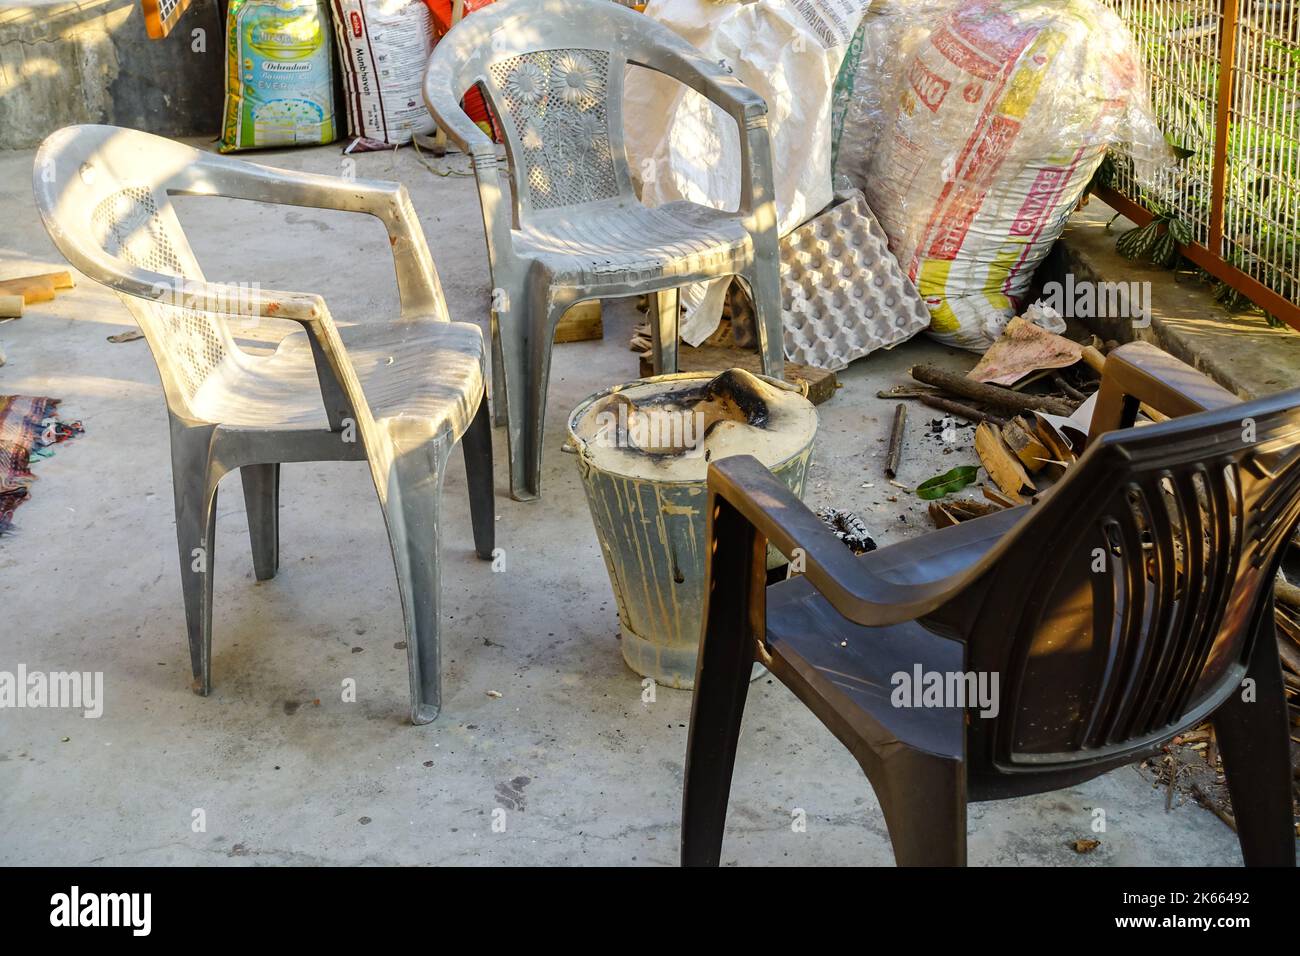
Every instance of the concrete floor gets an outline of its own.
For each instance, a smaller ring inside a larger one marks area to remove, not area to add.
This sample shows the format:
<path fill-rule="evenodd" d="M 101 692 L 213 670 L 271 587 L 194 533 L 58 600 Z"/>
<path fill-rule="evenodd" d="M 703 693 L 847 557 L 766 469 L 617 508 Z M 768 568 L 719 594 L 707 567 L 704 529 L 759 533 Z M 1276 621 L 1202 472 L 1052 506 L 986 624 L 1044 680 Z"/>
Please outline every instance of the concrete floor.
<path fill-rule="evenodd" d="M 0 547 L 0 669 L 104 671 L 106 710 L 98 721 L 59 709 L 0 712 L 0 864 L 675 864 L 690 694 L 661 688 L 653 705 L 641 702 L 641 682 L 620 660 L 616 613 L 572 457 L 560 453 L 564 414 L 588 393 L 638 373 L 626 344 L 634 315 L 626 303 L 608 310 L 605 340 L 555 348 L 541 502 L 519 504 L 505 496 L 504 434 L 497 430 L 498 543 L 506 549 L 507 570 L 495 574 L 473 557 L 460 456 L 445 487 L 445 709 L 434 725 L 405 724 L 407 681 L 400 615 L 388 545 L 368 474 L 360 464 L 288 465 L 283 475 L 281 572 L 269 583 L 254 582 L 238 479 L 227 478 L 218 510 L 213 696 L 192 695 L 175 554 L 166 419 L 158 379 L 144 341 L 111 345 L 105 337 L 134 326 L 115 297 L 84 279 L 76 290 L 0 328 L 9 364 L 0 370 L 0 392 L 56 396 L 88 432 L 35 467 L 40 479 Z M 893 864 L 878 803 L 851 757 L 782 686 L 764 678 L 752 690 L 738 759 L 724 859 L 733 864 Z M 1200 806 L 1176 803 L 1173 813 L 1135 768 L 1123 768 L 1080 788 L 971 808 L 971 862 L 988 865 L 1237 865 L 1241 858 L 1232 832 Z M 210 279 L 322 292 L 340 321 L 378 321 L 393 313 L 395 298 L 385 236 L 377 221 L 225 200 L 180 200 L 180 212 Z M 880 465 L 892 406 L 874 397 L 918 361 L 970 362 L 923 339 L 855 363 L 836 398 L 824 406 L 806 500 L 858 510 L 883 545 L 930 527 L 923 510 L 884 480 Z M 356 156 L 357 175 L 406 181 L 427 230 L 454 318 L 485 321 L 489 286 L 473 180 L 435 176 L 407 152 Z M 28 186 L 31 152 L 0 152 L 0 277 L 64 267 L 39 224 Z M 945 456 L 916 408 L 901 480 L 910 484 L 975 458 L 965 442 Z M 268 164 L 340 173 L 338 147 L 253 156 Z M 358 702 L 340 702 L 340 681 L 352 677 Z M 1082 857 L 1068 844 L 1092 836 L 1102 842 Z M 1095 808 L 1105 809 L 1106 832 L 1091 832 Z M 492 812 L 505 808 L 505 832 L 492 832 Z M 451 156 L 436 167 L 464 171 L 465 160 Z M 796 809 L 806 811 L 806 832 L 791 829 Z"/>

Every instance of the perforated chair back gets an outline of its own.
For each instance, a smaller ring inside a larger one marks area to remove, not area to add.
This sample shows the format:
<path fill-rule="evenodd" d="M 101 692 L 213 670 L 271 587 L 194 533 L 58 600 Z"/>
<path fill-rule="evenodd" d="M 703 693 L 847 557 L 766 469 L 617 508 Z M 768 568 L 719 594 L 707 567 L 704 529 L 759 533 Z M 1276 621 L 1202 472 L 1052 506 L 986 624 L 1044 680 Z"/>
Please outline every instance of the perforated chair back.
<path fill-rule="evenodd" d="M 967 639 L 972 669 L 1000 674 L 1001 704 L 999 716 L 970 722 L 968 764 L 971 775 L 1052 771 L 1123 761 L 1205 718 L 1241 687 L 1257 632 L 1271 611 L 1271 586 L 1286 542 L 1300 515 L 1300 390 L 1150 426 L 1110 432 L 1095 440 L 1081 460 L 990 556 L 985 586 L 974 589 L 981 604 Z"/>
<path fill-rule="evenodd" d="M 119 289 L 129 280 L 123 265 L 153 273 L 156 297 L 152 302 L 130 294 L 121 297 L 146 336 L 163 380 L 169 402 L 187 412 L 204 383 L 224 364 L 240 361 L 226 325 L 217 314 L 180 305 L 180 281 L 204 277 L 173 209 L 167 189 L 172 178 L 192 164 L 196 150 L 142 133 L 109 127 L 80 126 L 63 129 L 48 137 L 37 155 L 35 180 L 37 200 L 52 238 L 64 256 L 91 279 Z"/>
<path fill-rule="evenodd" d="M 430 61 L 428 86 L 452 89 L 457 97 L 480 83 L 504 129 L 510 164 L 517 227 L 531 213 L 622 197 L 636 201 L 629 176 L 623 132 L 622 100 L 625 68 L 629 63 L 671 73 L 674 58 L 695 53 L 679 36 L 649 18 L 609 0 L 546 0 L 525 4 L 501 2 L 473 12 L 437 45 Z"/>

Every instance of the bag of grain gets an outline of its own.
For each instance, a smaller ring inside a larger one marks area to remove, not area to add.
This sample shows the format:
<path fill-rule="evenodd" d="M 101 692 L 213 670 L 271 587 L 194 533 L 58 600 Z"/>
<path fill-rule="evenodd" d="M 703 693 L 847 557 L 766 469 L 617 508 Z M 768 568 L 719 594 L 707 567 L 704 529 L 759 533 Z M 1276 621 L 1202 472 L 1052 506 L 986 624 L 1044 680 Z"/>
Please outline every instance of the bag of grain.
<path fill-rule="evenodd" d="M 225 111 L 220 152 L 246 149 L 332 142 L 336 137 L 334 116 L 331 30 L 324 0 L 230 0 L 227 18 L 226 79 Z"/>
<path fill-rule="evenodd" d="M 890 240 L 890 247 L 917 286 L 931 312 L 930 335 L 950 345 L 981 352 L 991 346 L 1010 317 L 1023 312 L 1035 268 L 1051 248 L 1110 144 L 1123 141 L 1148 171 L 1173 159 L 1150 110 L 1146 81 L 1129 31 L 1112 11 L 1092 0 L 884 0 L 872 7 L 863 23 L 863 42 L 836 156 L 836 169 L 862 188 Z"/>
<path fill-rule="evenodd" d="M 346 152 L 391 148 L 410 142 L 415 134 L 432 134 L 436 124 L 423 103 L 421 88 L 423 74 L 434 43 L 433 24 L 429 8 L 420 0 L 330 0 L 342 65 L 351 142 Z"/>

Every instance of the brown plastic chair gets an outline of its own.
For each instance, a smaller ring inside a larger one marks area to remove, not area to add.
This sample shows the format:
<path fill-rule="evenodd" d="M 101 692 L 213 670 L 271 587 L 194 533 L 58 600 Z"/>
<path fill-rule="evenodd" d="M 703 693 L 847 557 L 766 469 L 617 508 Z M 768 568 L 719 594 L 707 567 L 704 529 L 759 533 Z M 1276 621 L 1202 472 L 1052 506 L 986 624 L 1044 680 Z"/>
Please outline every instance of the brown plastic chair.
<path fill-rule="evenodd" d="M 1221 748 L 1246 864 L 1295 865 L 1287 714 L 1274 628 L 1272 582 L 1300 512 L 1300 389 L 1244 404 L 1187 366 L 1149 345 L 1134 342 L 1115 351 L 1106 363 L 1092 441 L 1072 470 L 1036 503 L 961 524 L 855 558 L 788 489 L 749 455 L 710 465 L 708 595 L 686 759 L 682 843 L 683 865 L 718 864 L 733 766 L 752 662 L 759 660 L 800 698 L 858 759 L 879 799 L 899 865 L 965 864 L 967 803 L 1065 788 L 1155 752 L 1176 734 L 1210 717 Z M 999 674 L 996 716 L 981 717 L 977 706 L 893 707 L 893 675 L 918 666 L 927 672 Z M 805 574 L 765 588 L 767 543 L 805 565 Z M 1140 401 L 1179 419 L 1130 429 Z"/>

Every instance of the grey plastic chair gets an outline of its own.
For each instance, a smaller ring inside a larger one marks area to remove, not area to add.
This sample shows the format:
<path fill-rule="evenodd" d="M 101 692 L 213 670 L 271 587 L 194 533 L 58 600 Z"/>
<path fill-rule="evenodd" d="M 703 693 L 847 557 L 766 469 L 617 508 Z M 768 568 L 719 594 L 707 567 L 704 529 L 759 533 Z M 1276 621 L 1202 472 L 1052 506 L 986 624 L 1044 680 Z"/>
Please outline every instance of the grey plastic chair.
<path fill-rule="evenodd" d="M 488 560 L 494 547 L 491 439 L 486 404 L 482 334 L 475 324 L 449 322 L 439 281 L 405 187 L 394 183 L 355 181 L 269 168 L 203 152 L 148 134 L 104 126 L 73 126 L 48 136 L 35 157 L 34 188 L 38 207 L 54 244 L 78 270 L 117 291 L 145 334 L 160 375 L 169 412 L 177 534 L 194 688 L 205 697 L 211 690 L 211 631 L 217 485 L 223 474 L 241 471 L 256 577 L 270 579 L 278 566 L 278 495 L 280 462 L 367 460 L 387 524 L 407 635 L 412 723 L 434 720 L 440 707 L 438 534 L 440 495 L 447 457 L 463 434 L 476 552 Z M 367 213 L 385 223 L 394 257 L 401 304 L 401 321 L 339 327 L 320 296 L 207 284 L 173 210 L 170 195 L 214 196 Z M 266 357 L 247 353 L 234 343 L 225 317 L 234 314 L 289 320 L 303 325 Z"/>
<path fill-rule="evenodd" d="M 496 422 L 507 424 L 512 496 L 523 501 L 539 493 L 545 403 L 554 328 L 565 311 L 577 301 L 651 293 L 655 368 L 658 373 L 677 371 L 677 287 L 701 280 L 734 275 L 741 280 L 754 304 L 764 372 L 783 377 L 778 248 L 766 106 L 760 97 L 663 25 L 609 0 L 501 0 L 468 16 L 436 45 L 424 81 L 425 102 L 442 129 L 471 157 L 480 195 L 492 279 L 493 401 Z M 743 167 L 739 210 L 729 213 L 682 200 L 647 209 L 633 191 L 624 147 L 622 109 L 624 71 L 629 63 L 673 77 L 721 106 L 738 124 Z M 514 210 L 507 212 L 494 144 L 459 107 L 463 93 L 480 83 L 505 132 Z"/>

